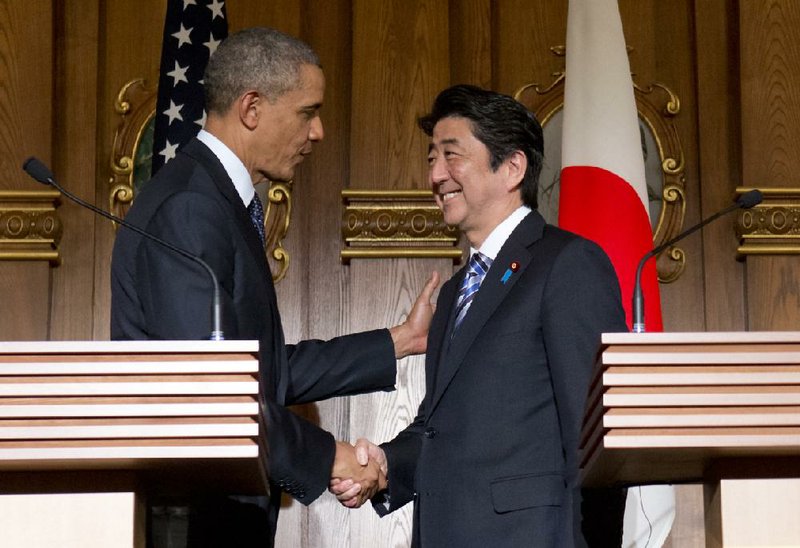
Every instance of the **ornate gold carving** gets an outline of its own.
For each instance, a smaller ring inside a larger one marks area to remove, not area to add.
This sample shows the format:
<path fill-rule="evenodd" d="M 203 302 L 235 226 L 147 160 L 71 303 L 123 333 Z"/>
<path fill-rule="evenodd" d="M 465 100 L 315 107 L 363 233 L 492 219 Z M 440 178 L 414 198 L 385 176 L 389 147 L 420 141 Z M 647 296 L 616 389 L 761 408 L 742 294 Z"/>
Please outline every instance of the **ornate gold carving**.
<path fill-rule="evenodd" d="M 391 191 L 369 190 L 345 190 L 341 192 L 345 203 L 342 224 L 343 248 L 340 254 L 342 261 L 346 263 L 353 258 L 449 258 L 458 263 L 463 253 L 457 246 L 459 235 L 458 230 L 445 224 L 441 212 L 435 203 L 431 192 L 427 190 L 399 190 Z"/>
<path fill-rule="evenodd" d="M 149 87 L 141 77 L 124 84 L 117 95 L 114 106 L 121 119 L 115 132 L 112 149 L 109 206 L 111 212 L 120 217 L 124 217 L 133 201 L 136 193 L 149 178 L 152 153 L 152 121 L 156 110 L 157 89 Z M 292 183 L 285 183 L 272 183 L 267 193 L 265 217 L 266 255 L 273 271 L 273 279 L 276 283 L 285 277 L 289 264 L 289 254 L 281 244 L 289 229 L 291 213 L 291 195 Z"/>
<path fill-rule="evenodd" d="M 642 86 L 634 83 L 634 93 L 639 117 L 649 129 L 658 151 L 662 171 L 661 205 L 654 234 L 654 247 L 677 235 L 682 228 L 686 210 L 685 189 L 684 158 L 680 141 L 673 119 L 680 113 L 680 101 L 677 95 L 664 84 L 658 83 Z M 514 97 L 524 104 L 535 114 L 543 126 L 549 123 L 557 113 L 563 109 L 565 72 L 552 73 L 553 82 L 545 86 L 538 83 L 525 84 L 515 92 Z M 673 246 L 662 252 L 657 263 L 659 282 L 668 283 L 676 280 L 685 268 L 685 254 L 681 249 Z M 550 48 L 554 54 L 562 58 L 565 53 L 563 45 Z M 550 158 L 551 163 L 560 161 Z"/>
<path fill-rule="evenodd" d="M 63 228 L 55 209 L 60 203 L 60 192 L 53 190 L 43 191 L 0 191 L 0 260 L 47 260 L 52 266 L 61 263 L 58 248 Z"/>
<path fill-rule="evenodd" d="M 273 279 L 276 283 L 283 279 L 288 269 L 290 256 L 282 244 L 282 240 L 288 232 L 290 224 L 292 209 L 292 181 L 285 183 L 271 182 L 267 195 L 267 206 L 265 214 L 265 223 L 266 247 L 268 259 L 277 263 L 273 269 Z"/>
<path fill-rule="evenodd" d="M 736 249 L 740 259 L 747 255 L 789 255 L 800 254 L 800 188 L 761 188 L 764 199 L 762 203 L 748 210 L 740 210 L 736 218 L 735 231 L 741 245 Z M 753 189 L 741 187 L 735 190 L 739 196 Z"/>
<path fill-rule="evenodd" d="M 120 217 L 124 217 L 133 200 L 137 183 L 136 158 L 149 159 L 153 150 L 145 151 L 140 149 L 142 138 L 155 113 L 157 89 L 149 87 L 141 77 L 126 83 L 120 90 L 116 98 L 114 106 L 116 112 L 122 116 L 115 133 L 112 148 L 109 206 L 111 212 Z M 149 172 L 143 176 L 140 172 L 139 177 L 149 178 Z"/>

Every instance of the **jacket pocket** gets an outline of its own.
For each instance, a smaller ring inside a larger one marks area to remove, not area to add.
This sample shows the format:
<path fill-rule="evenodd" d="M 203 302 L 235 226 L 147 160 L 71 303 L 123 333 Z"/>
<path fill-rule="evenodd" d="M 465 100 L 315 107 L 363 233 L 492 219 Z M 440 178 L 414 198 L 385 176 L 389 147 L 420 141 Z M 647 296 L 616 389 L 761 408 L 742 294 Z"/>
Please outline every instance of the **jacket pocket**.
<path fill-rule="evenodd" d="M 493 505 L 496 512 L 503 513 L 528 508 L 548 506 L 562 506 L 565 489 L 564 475 L 557 473 L 551 474 L 534 474 L 495 479 L 491 484 L 491 492 Z"/>

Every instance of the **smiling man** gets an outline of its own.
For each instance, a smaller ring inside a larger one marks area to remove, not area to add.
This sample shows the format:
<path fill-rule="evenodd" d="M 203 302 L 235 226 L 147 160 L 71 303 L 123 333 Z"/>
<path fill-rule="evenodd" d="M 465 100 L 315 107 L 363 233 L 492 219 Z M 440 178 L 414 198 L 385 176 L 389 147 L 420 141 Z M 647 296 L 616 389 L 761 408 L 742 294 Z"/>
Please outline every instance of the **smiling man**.
<path fill-rule="evenodd" d="M 612 264 L 597 244 L 545 223 L 537 210 L 537 183 L 543 160 L 543 134 L 537 119 L 512 97 L 462 84 L 440 92 L 430 113 L 418 122 L 429 137 L 429 182 L 447 223 L 459 227 L 471 245 L 469 263 L 442 286 L 430 330 L 426 360 L 426 393 L 415 420 L 393 440 L 378 447 L 362 439 L 357 444 L 360 460 L 379 463 L 389 479 L 378 494 L 354 481 L 332 481 L 331 490 L 346 506 L 355 507 L 371 496 L 375 508 L 382 516 L 414 501 L 413 546 L 573 548 L 577 546 L 620 546 L 624 491 L 582 493 L 579 484 L 578 445 L 588 388 L 602 332 L 627 330 L 617 280 Z M 582 494 L 593 496 L 585 502 L 582 521 Z"/>
<path fill-rule="evenodd" d="M 303 42 L 272 29 L 253 28 L 229 36 L 210 58 L 204 78 L 207 117 L 205 128 L 167 163 L 137 197 L 125 220 L 201 258 L 216 272 L 221 289 L 223 331 L 227 339 L 257 339 L 260 344 L 261 402 L 265 418 L 271 492 L 269 498 L 218 497 L 173 502 L 189 514 L 188 545 L 194 547 L 271 547 L 283 488 L 303 504 L 310 504 L 325 490 L 332 476 L 357 477 L 366 487 L 378 482 L 380 471 L 377 464 L 358 465 L 352 445 L 335 441 L 331 434 L 292 413 L 285 407 L 335 396 L 392 389 L 396 378 L 396 358 L 424 351 L 432 309 L 430 299 L 439 279 L 434 274 L 403 325 L 333 339 L 285 345 L 274 289 L 263 246 L 263 210 L 253 186 L 265 180 L 286 181 L 293 178 L 296 167 L 324 135 L 319 113 L 326 85 L 317 55 Z M 206 272 L 195 263 L 128 229 L 121 228 L 115 243 L 112 262 L 112 339 L 202 339 L 210 336 L 212 288 Z M 187 539 L 172 537 L 169 531 L 152 530 L 148 546 L 185 546 Z"/>

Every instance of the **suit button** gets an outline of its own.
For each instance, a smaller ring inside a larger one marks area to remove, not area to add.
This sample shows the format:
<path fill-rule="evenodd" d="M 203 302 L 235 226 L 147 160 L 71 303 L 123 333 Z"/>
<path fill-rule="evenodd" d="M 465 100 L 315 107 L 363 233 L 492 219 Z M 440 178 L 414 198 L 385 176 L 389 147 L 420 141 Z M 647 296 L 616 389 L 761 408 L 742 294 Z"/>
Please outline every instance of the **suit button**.
<path fill-rule="evenodd" d="M 430 427 L 426 429 L 424 433 L 425 437 L 431 439 L 435 437 L 438 433 L 438 431 L 434 428 Z"/>

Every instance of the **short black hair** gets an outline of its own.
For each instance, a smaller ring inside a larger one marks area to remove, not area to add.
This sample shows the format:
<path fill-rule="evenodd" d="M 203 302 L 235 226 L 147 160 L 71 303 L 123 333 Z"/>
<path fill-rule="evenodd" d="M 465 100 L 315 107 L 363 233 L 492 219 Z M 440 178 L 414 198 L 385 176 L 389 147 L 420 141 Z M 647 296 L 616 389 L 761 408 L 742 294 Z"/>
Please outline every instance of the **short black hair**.
<path fill-rule="evenodd" d="M 471 121 L 473 135 L 486 146 L 490 154 L 490 166 L 493 171 L 514 152 L 520 150 L 527 156 L 528 166 L 521 185 L 521 195 L 523 203 L 534 209 L 538 206 L 538 180 L 542 167 L 544 153 L 542 128 L 535 116 L 526 107 L 510 96 L 480 88 L 476 86 L 460 84 L 450 87 L 439 93 L 435 100 L 430 113 L 418 119 L 418 125 L 428 136 L 432 136 L 434 126 L 442 119 L 452 117 L 461 117 Z"/>

